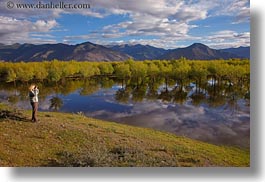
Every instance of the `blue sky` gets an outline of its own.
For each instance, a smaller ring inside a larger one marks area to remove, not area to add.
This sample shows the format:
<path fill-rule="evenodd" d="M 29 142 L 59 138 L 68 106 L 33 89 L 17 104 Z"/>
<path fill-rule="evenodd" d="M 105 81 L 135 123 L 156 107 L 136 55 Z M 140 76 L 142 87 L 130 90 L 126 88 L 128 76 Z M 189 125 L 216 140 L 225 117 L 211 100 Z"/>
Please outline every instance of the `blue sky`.
<path fill-rule="evenodd" d="M 40 1 L 28 0 L 13 0 L 15 6 L 11 9 L 6 8 L 9 0 L 5 0 L 0 2 L 0 43 L 8 44 L 19 43 L 31 43 L 35 44 L 52 43 L 60 43 L 75 44 L 87 41 L 103 45 L 112 44 L 148 44 L 156 47 L 169 48 L 174 48 L 187 46 L 195 42 L 201 42 L 213 48 L 222 48 L 244 46 L 250 46 L 250 0 L 181 0 L 94 0 L 52 0 L 54 4 L 61 2 L 76 4 L 90 4 L 90 8 L 76 9 L 20 9 L 16 8 L 16 3 L 35 3 Z M 43 0 L 42 4 L 48 3 L 51 1 Z"/>

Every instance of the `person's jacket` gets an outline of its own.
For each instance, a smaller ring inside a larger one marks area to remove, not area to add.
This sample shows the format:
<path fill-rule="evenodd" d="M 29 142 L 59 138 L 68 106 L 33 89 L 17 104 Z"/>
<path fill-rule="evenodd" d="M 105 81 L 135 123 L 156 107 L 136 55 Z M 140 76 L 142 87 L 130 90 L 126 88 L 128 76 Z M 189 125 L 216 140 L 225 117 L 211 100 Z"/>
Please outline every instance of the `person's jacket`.
<path fill-rule="evenodd" d="M 30 102 L 38 102 L 38 97 L 39 91 L 36 87 L 36 89 L 34 89 L 29 92 Z"/>

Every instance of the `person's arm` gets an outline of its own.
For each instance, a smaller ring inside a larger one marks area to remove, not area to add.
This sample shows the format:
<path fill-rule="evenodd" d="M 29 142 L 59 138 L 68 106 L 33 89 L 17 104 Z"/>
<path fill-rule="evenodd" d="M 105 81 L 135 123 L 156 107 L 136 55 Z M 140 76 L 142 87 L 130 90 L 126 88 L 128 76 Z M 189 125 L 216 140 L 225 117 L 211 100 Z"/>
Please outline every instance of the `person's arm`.
<path fill-rule="evenodd" d="M 38 89 L 34 89 L 33 92 L 36 97 L 39 93 L 39 90 Z"/>

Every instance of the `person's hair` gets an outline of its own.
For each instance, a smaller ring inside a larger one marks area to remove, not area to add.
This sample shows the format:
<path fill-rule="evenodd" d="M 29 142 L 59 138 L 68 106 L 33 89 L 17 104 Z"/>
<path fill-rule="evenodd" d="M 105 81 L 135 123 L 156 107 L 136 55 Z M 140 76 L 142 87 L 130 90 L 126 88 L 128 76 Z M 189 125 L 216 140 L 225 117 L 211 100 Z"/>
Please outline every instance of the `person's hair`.
<path fill-rule="evenodd" d="M 33 85 L 30 85 L 29 89 L 30 91 L 34 89 L 36 85 L 35 84 L 31 84 Z"/>

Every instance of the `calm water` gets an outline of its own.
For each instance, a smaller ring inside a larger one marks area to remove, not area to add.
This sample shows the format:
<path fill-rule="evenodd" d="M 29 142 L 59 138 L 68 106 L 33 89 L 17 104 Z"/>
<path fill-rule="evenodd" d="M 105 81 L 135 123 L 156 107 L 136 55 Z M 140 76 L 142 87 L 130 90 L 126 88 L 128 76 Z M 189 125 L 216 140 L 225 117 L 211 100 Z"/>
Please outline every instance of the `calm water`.
<path fill-rule="evenodd" d="M 165 85 L 161 84 L 153 91 L 147 86 L 143 88 L 130 88 L 114 82 L 108 83 L 104 85 L 96 81 L 87 83 L 77 81 L 68 83 L 66 85 L 40 86 L 40 110 L 44 111 L 51 110 L 56 110 L 62 112 L 76 113 L 81 112 L 87 116 L 126 124 L 130 125 L 157 129 L 192 138 L 220 145 L 230 145 L 244 147 L 248 148 L 250 139 L 250 112 L 249 101 L 231 91 L 229 93 L 231 97 L 224 94 L 224 90 L 220 90 L 214 97 L 210 94 L 210 90 L 201 89 L 202 95 L 198 94 L 195 98 L 196 88 L 192 85 L 180 93 L 174 91 L 174 85 L 165 90 Z M 27 90 L 25 85 L 15 86 L 11 85 L 7 86 L 0 87 L 0 98 L 1 102 L 8 102 L 22 108 L 31 109 L 27 96 Z"/>

